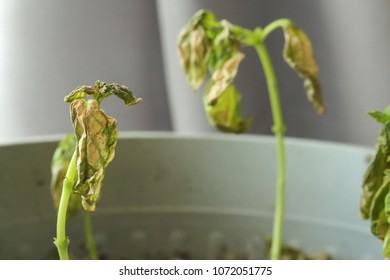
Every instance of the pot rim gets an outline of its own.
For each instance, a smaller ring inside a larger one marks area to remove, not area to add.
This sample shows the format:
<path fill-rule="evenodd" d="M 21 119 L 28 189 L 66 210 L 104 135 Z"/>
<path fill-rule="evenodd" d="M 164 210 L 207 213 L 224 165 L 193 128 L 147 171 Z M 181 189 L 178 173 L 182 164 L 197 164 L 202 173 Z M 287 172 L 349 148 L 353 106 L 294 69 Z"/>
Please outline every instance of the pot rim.
<path fill-rule="evenodd" d="M 149 139 L 147 140 L 158 139 L 170 140 L 174 139 L 189 140 L 235 141 L 240 141 L 244 143 L 255 143 L 260 141 L 264 143 L 271 143 L 275 142 L 275 137 L 271 135 L 243 134 L 239 135 L 235 134 L 213 133 L 202 132 L 200 133 L 183 133 L 171 131 L 121 131 L 119 134 L 119 139 Z M 323 147 L 327 148 L 331 148 L 354 151 L 359 150 L 360 152 L 364 151 L 371 154 L 374 150 L 373 147 L 348 143 L 333 141 L 285 136 L 285 143 L 288 145 L 299 146 L 303 146 L 307 148 L 319 148 Z M 65 133 L 60 134 L 56 134 L 33 136 L 22 137 L 0 141 L 0 148 L 21 145 L 29 144 L 50 143 L 59 141 L 64 137 Z"/>

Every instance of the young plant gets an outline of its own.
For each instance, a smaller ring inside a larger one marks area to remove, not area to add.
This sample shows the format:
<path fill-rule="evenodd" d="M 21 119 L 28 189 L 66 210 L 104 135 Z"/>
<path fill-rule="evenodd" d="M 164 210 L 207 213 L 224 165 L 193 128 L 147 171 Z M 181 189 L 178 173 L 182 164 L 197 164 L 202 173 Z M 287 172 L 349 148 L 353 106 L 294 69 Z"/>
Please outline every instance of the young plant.
<path fill-rule="evenodd" d="M 243 47 L 252 47 L 256 50 L 263 68 L 268 88 L 274 124 L 272 128 L 277 140 L 277 188 L 276 205 L 271 252 L 271 259 L 280 259 L 281 255 L 285 192 L 285 155 L 284 140 L 285 126 L 283 121 L 276 78 L 269 54 L 264 43 L 266 38 L 275 30 L 279 28 L 283 30 L 285 41 L 283 56 L 288 65 L 296 71 L 300 77 L 304 79 L 304 86 L 308 98 L 319 115 L 323 114 L 325 110 L 322 100 L 321 86 L 318 77 L 318 68 L 313 56 L 312 44 L 305 32 L 295 25 L 288 19 L 280 19 L 271 23 L 263 29 L 258 27 L 253 30 L 249 30 L 233 24 L 225 20 L 217 21 L 211 11 L 199 10 L 182 29 L 178 38 L 178 55 L 187 79 L 193 90 L 198 90 L 210 72 L 211 78 L 206 87 L 203 97 L 203 102 L 210 124 L 219 129 L 226 132 L 242 133 L 248 129 L 251 121 L 249 118 L 242 119 L 239 108 L 239 104 L 241 97 L 233 82 L 237 74 L 239 65 L 245 56 L 240 50 Z"/>
<path fill-rule="evenodd" d="M 73 154 L 76 148 L 76 138 L 74 134 L 67 134 L 60 142 L 53 155 L 51 166 L 52 179 L 51 180 L 51 192 L 53 199 L 55 208 L 58 209 L 62 191 L 63 182 Z M 86 247 L 90 259 L 94 260 L 98 259 L 98 255 L 95 242 L 93 236 L 91 212 L 83 211 L 84 219 L 84 227 L 86 243 Z M 67 219 L 74 217 L 82 209 L 81 196 L 72 193 L 69 198 L 67 210 Z"/>
<path fill-rule="evenodd" d="M 61 260 L 69 260 L 68 248 L 69 240 L 65 232 L 67 216 L 71 216 L 82 208 L 86 211 L 91 212 L 95 211 L 96 204 L 99 198 L 105 170 L 114 157 L 118 133 L 116 120 L 112 116 L 107 116 L 100 107 L 100 103 L 104 98 L 115 95 L 124 101 L 127 106 L 139 103 L 142 99 L 134 97 L 133 93 L 126 87 L 118 84 L 107 84 L 103 82 L 97 81 L 94 86 L 82 86 L 77 88 L 64 98 L 64 102 L 70 102 L 70 113 L 75 135 L 67 135 L 60 143 L 54 154 L 52 164 L 52 181 L 51 185 L 54 203 L 58 207 L 57 228 L 57 235 L 54 242 L 57 248 Z M 86 234 L 87 245 L 91 258 L 96 259 L 97 255 L 93 239 L 90 216 L 86 214 L 84 218 L 84 226 Z M 83 100 L 87 97 L 91 97 L 87 100 Z"/>
<path fill-rule="evenodd" d="M 386 259 L 390 259 L 390 105 L 383 112 L 377 111 L 369 112 L 370 116 L 383 125 L 377 141 L 376 153 L 368 167 L 364 175 L 361 199 L 360 204 L 360 212 L 363 219 L 369 219 L 371 224 L 371 231 L 376 237 L 383 241 L 383 254 Z"/>

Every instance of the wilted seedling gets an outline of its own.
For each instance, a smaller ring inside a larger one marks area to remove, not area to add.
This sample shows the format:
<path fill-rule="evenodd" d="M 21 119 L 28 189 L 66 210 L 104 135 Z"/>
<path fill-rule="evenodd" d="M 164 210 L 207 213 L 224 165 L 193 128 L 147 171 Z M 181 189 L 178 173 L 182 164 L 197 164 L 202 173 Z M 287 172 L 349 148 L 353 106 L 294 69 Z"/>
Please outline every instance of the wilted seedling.
<path fill-rule="evenodd" d="M 51 180 L 51 192 L 54 203 L 54 207 L 58 209 L 60 201 L 64 179 L 70 163 L 71 159 L 76 147 L 76 136 L 73 134 L 67 134 L 59 143 L 54 153 L 51 166 L 52 179 Z M 94 260 L 98 259 L 98 255 L 95 241 L 93 236 L 91 212 L 83 210 L 85 238 L 86 247 L 90 259 Z M 78 213 L 82 211 L 82 198 L 79 194 L 72 193 L 70 196 L 67 209 L 67 219 L 74 217 Z"/>
<path fill-rule="evenodd" d="M 70 102 L 70 113 L 74 130 L 74 135 L 67 135 L 60 143 L 54 154 L 52 164 L 52 191 L 54 203 L 58 208 L 57 229 L 57 236 L 54 241 L 59 253 L 60 259 L 69 259 L 67 247 L 69 243 L 65 230 L 67 213 L 75 213 L 82 207 L 86 211 L 94 211 L 99 197 L 105 170 L 114 157 L 118 133 L 116 121 L 113 117 L 107 116 L 100 107 L 101 100 L 114 94 L 124 101 L 127 106 L 139 103 L 142 99 L 134 97 L 132 93 L 127 87 L 116 84 L 107 84 L 103 82 L 97 81 L 94 86 L 82 86 L 77 88 L 64 98 L 64 102 Z M 86 226 L 87 240 L 91 233 L 90 224 L 87 219 Z M 91 99 L 84 100 L 87 96 Z"/>
<path fill-rule="evenodd" d="M 277 139 L 278 165 L 276 207 L 271 252 L 271 259 L 279 259 L 281 255 L 285 192 L 285 164 L 284 139 L 285 126 L 283 122 L 276 78 L 270 58 L 264 42 L 270 33 L 279 27 L 283 30 L 285 41 L 283 56 L 288 65 L 297 72 L 300 77 L 304 79 L 304 86 L 308 98 L 319 115 L 323 114 L 325 110 L 322 100 L 321 86 L 318 77 L 318 68 L 314 57 L 311 43 L 305 32 L 287 19 L 280 19 L 271 23 L 263 29 L 258 27 L 253 30 L 248 30 L 224 20 L 218 22 L 210 11 L 199 10 L 182 29 L 178 38 L 178 55 L 187 80 L 193 90 L 197 91 L 210 73 L 210 79 L 203 95 L 204 107 L 211 125 L 226 132 L 242 133 L 248 129 L 251 122 L 250 118 L 241 117 L 239 106 L 241 96 L 233 82 L 238 72 L 239 65 L 245 56 L 239 49 L 247 46 L 255 48 L 263 67 L 268 87 L 274 123 L 273 130 Z"/>
<path fill-rule="evenodd" d="M 362 218 L 370 220 L 372 233 L 378 238 L 383 241 L 383 254 L 386 259 L 390 259 L 390 107 L 387 107 L 384 112 L 376 111 L 371 112 L 368 114 L 383 125 L 377 141 L 377 151 L 366 171 L 364 177 L 363 184 L 360 207 L 360 211 Z"/>

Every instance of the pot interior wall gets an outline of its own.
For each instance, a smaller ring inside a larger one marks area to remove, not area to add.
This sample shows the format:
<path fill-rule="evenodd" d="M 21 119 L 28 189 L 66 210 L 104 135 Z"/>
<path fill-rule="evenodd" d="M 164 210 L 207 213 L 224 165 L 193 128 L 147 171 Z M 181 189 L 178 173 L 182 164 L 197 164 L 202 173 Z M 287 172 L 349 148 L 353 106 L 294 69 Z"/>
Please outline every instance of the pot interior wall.
<path fill-rule="evenodd" d="M 271 235 L 274 206 L 276 152 L 273 138 L 246 136 L 218 136 L 194 137 L 155 133 L 151 134 L 131 134 L 123 135 L 117 145 L 116 157 L 106 172 L 101 199 L 93 216 L 95 235 L 101 257 L 113 259 L 216 258 L 264 258 L 264 240 Z M 368 222 L 360 220 L 358 209 L 362 176 L 372 151 L 364 148 L 304 140 L 287 139 L 287 176 L 285 242 L 311 254 L 326 252 L 339 259 L 382 259 L 381 244 L 370 234 Z M 49 190 L 50 176 L 50 163 L 57 141 L 35 142 L 25 144 L 5 145 L 0 148 L 0 259 L 31 259 L 56 258 L 56 252 L 52 241 L 55 234 L 56 213 L 53 208 Z M 81 213 L 69 222 L 70 251 L 74 258 L 82 258 L 86 256 L 84 244 Z"/>

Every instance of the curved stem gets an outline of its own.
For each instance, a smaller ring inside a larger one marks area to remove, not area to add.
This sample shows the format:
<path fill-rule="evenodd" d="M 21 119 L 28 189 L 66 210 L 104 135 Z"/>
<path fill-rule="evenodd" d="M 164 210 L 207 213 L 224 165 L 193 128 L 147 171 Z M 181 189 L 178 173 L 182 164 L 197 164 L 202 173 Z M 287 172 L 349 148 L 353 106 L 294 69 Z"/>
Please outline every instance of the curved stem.
<path fill-rule="evenodd" d="M 90 212 L 84 211 L 84 229 L 86 242 L 86 246 L 89 256 L 91 260 L 98 260 L 98 256 L 97 252 L 96 245 L 93 234 L 92 223 L 92 216 Z"/>
<path fill-rule="evenodd" d="M 261 42 L 256 47 L 259 57 L 263 67 L 267 83 L 269 93 L 272 112 L 274 124 L 273 131 L 277 139 L 277 169 L 276 204 L 273 231 L 273 235 L 271 247 L 271 259 L 280 259 L 281 253 L 283 234 L 284 205 L 285 195 L 285 158 L 284 135 L 285 127 L 283 122 L 281 109 L 276 78 L 268 52 L 264 44 Z"/>
<path fill-rule="evenodd" d="M 76 172 L 76 164 L 77 152 L 75 151 L 70 162 L 63 184 L 63 187 L 60 200 L 57 219 L 57 235 L 54 242 L 56 246 L 61 260 L 69 260 L 68 251 L 68 247 L 69 241 L 66 235 L 66 220 L 68 204 L 70 196 L 72 193 L 72 189 L 74 184 L 74 180 Z"/>
<path fill-rule="evenodd" d="M 263 40 L 272 32 L 276 29 L 279 28 L 283 28 L 288 25 L 293 23 L 291 21 L 291 20 L 283 18 L 274 21 L 267 25 L 263 30 Z"/>

